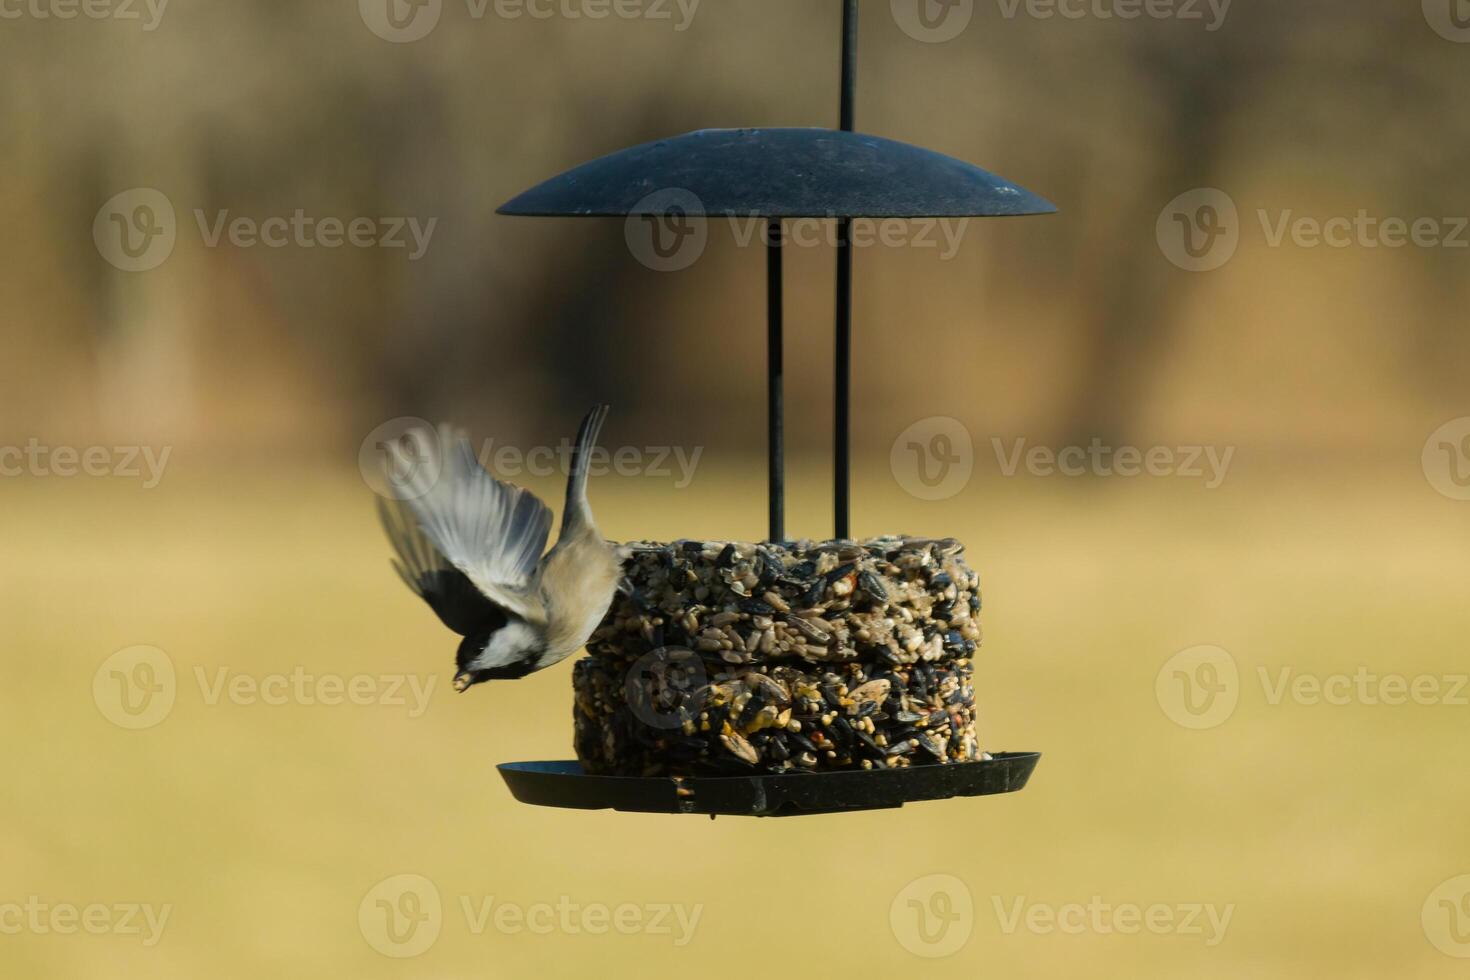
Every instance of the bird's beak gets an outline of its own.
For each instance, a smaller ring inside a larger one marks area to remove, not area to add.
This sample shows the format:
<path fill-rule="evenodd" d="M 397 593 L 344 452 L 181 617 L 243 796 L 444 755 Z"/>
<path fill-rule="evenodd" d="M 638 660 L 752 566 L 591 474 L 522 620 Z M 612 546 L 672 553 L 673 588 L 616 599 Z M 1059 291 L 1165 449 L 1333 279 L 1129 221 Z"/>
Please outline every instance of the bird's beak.
<path fill-rule="evenodd" d="M 468 689 L 472 684 L 469 673 L 462 672 L 455 675 L 453 682 L 453 687 L 456 692 L 462 693 Z"/>

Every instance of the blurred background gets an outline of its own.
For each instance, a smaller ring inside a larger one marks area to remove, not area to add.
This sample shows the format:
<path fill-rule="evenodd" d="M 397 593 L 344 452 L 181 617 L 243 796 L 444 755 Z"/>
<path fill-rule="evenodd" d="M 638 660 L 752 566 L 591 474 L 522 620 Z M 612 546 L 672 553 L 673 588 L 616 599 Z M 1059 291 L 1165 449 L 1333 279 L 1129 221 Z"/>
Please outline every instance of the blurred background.
<path fill-rule="evenodd" d="M 459 698 L 447 690 L 454 640 L 391 575 L 360 458 L 400 417 L 451 418 L 520 456 L 569 436 L 590 403 L 616 406 L 604 441 L 638 460 L 594 485 L 594 506 L 609 537 L 753 539 L 764 534 L 764 253 L 716 222 L 702 257 L 677 273 L 641 264 L 621 222 L 496 217 L 495 207 L 552 174 L 629 145 L 704 127 L 834 125 L 840 8 L 836 0 L 499 0 L 0 2 L 0 471 L 1 734 L 9 747 L 0 810 L 0 968 L 16 977 L 668 975 L 922 970 L 933 976 L 1462 976 L 1470 936 L 1470 851 L 1456 817 L 1470 802 L 1462 761 L 1470 480 L 1466 83 L 1470 70 L 1470 10 L 1462 0 L 1131 3 L 1127 0 L 862 0 L 858 128 L 974 161 L 1058 203 L 1058 216 L 970 222 L 957 249 L 881 244 L 856 253 L 854 532 L 959 536 L 987 585 L 986 644 L 977 668 L 987 747 L 1047 753 L 1025 793 L 850 816 L 762 822 L 543 811 L 516 806 L 492 770 L 497 761 L 567 757 L 571 730 L 567 668 Z M 833 251 L 822 245 L 786 250 L 790 534 L 821 538 L 829 529 Z M 564 896 L 584 905 L 677 903 L 703 909 L 692 938 L 474 927 L 483 898 L 527 907 Z M 1063 909 L 1103 903 L 1234 910 L 1218 943 L 1176 926 L 1130 936 L 1106 913 L 1076 931 L 1015 923 L 1013 908 Z M 432 881 L 442 901 L 437 940 L 412 955 L 385 955 L 368 925 L 379 884 L 404 873 Z M 1191 728 L 1164 691 L 1173 657 L 1203 647 L 1226 651 L 1229 717 Z M 155 944 L 114 926 L 97 935 L 6 915 L 26 904 L 171 907 Z M 1371 682 L 1336 704 L 1281 682 L 1357 675 L 1437 680 L 1436 694 L 1392 705 Z M 947 955 L 906 926 L 908 887 L 940 873 L 961 883 L 922 906 L 965 936 Z M 332 703 L 312 682 L 269 704 L 260 685 L 299 676 L 374 679 L 368 703 Z M 172 693 L 146 724 L 111 701 L 115 676 Z M 249 233 L 299 213 L 314 229 L 270 246 Z M 512 476 L 560 507 L 558 474 L 528 466 Z M 364 244 L 328 245 L 323 222 L 365 220 Z M 1105 448 L 1074 476 L 1045 461 L 1069 448 Z M 1112 465 L 1125 447 L 1160 464 L 1132 477 Z M 945 456 L 938 482 L 913 443 Z M 433 688 L 417 714 L 408 681 Z"/>

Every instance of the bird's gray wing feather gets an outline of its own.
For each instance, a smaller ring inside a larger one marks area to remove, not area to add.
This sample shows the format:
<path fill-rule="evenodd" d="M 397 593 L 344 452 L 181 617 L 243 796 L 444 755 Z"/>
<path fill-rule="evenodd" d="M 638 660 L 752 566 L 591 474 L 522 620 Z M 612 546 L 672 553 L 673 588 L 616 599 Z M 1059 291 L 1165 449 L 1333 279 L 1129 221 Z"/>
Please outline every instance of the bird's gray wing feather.
<path fill-rule="evenodd" d="M 426 601 L 449 629 L 463 637 L 503 625 L 506 619 L 505 611 L 474 585 L 466 575 L 447 561 L 419 529 L 417 518 L 403 501 L 378 499 L 379 518 L 396 553 L 392 566 L 409 589 Z"/>
<path fill-rule="evenodd" d="M 413 518 L 403 522 L 410 535 L 424 539 L 412 543 L 417 557 L 426 545 L 461 573 L 490 600 L 528 621 L 544 623 L 546 616 L 538 585 L 538 564 L 545 549 L 552 520 L 550 509 L 529 491 L 496 480 L 481 465 L 468 440 L 446 427 L 435 433 L 416 431 L 408 435 L 412 450 L 397 442 L 390 446 L 386 473 L 397 507 Z"/>

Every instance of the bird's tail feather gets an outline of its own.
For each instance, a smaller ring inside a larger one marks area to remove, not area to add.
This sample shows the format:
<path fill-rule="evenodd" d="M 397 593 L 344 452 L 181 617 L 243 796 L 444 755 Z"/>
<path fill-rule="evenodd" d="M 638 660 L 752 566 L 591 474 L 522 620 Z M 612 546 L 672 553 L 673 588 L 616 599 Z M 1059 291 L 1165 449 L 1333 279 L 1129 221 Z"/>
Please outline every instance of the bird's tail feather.
<path fill-rule="evenodd" d="M 580 426 L 569 473 L 564 513 L 562 535 L 594 525 L 587 497 L 587 482 L 591 451 L 595 448 L 602 428 L 609 412 L 609 405 L 598 405 L 584 418 Z"/>

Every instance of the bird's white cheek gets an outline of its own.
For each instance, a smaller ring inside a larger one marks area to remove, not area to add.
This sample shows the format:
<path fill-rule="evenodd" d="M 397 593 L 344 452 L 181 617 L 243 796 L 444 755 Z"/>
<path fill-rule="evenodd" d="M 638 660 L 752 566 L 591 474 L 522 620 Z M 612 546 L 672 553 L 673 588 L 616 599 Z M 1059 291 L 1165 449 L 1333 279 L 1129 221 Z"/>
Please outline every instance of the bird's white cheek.
<path fill-rule="evenodd" d="M 537 648 L 537 634 L 523 623 L 512 623 L 493 634 L 486 649 L 472 661 L 471 668 L 481 670 L 502 667 L 526 659 L 527 654 Z"/>

